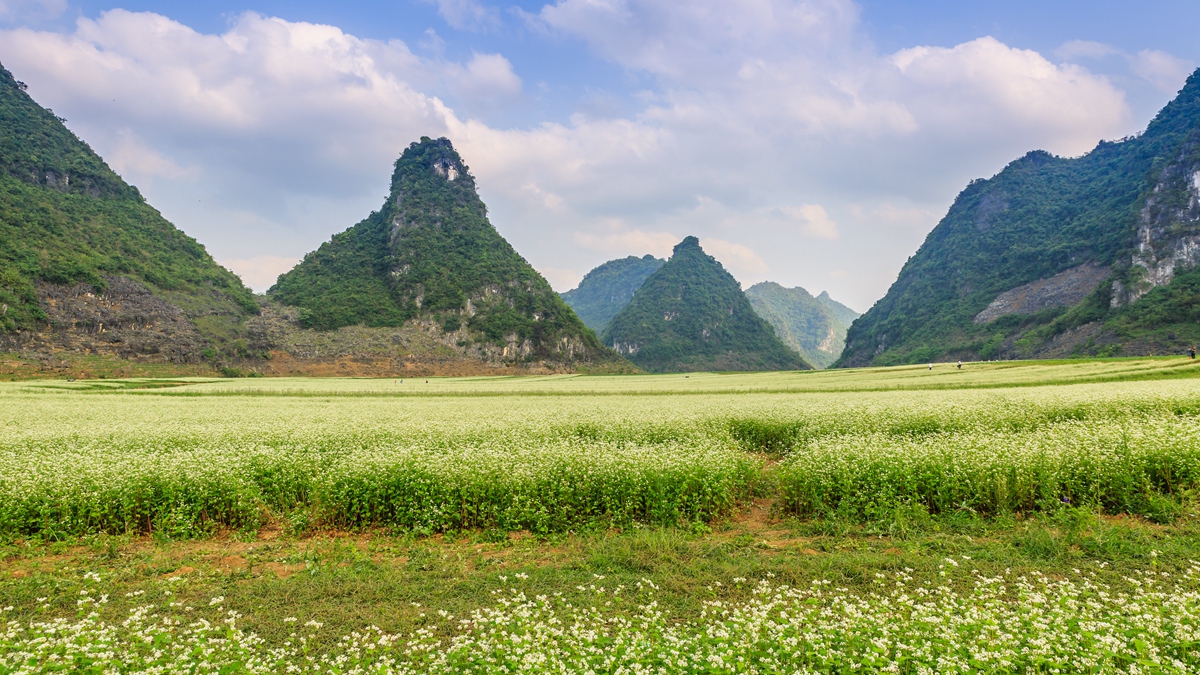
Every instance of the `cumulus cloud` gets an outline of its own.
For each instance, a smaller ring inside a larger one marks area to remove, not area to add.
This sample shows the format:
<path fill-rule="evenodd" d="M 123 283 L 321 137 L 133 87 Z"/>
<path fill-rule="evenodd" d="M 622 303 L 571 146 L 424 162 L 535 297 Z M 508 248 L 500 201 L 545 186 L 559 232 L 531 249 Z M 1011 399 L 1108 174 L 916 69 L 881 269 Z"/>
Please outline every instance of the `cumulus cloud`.
<path fill-rule="evenodd" d="M 522 80 L 514 73 L 511 63 L 501 54 L 480 54 L 476 53 L 466 65 L 450 64 L 446 67 L 446 73 L 452 91 L 461 98 L 472 100 L 487 101 L 512 97 L 521 94 Z"/>
<path fill-rule="evenodd" d="M 1133 74 L 1147 81 L 1160 91 L 1166 93 L 1176 93 L 1196 66 L 1192 63 L 1160 50 L 1143 50 L 1134 54 L 1125 52 L 1112 45 L 1097 42 L 1074 40 L 1063 44 L 1056 52 L 1060 57 L 1069 61 L 1102 59 L 1111 57 L 1123 59 Z"/>
<path fill-rule="evenodd" d="M 72 33 L 58 33 L 21 28 L 0 32 L 0 61 L 29 82 L 31 95 L 72 118 L 72 126 L 120 170 L 141 182 L 153 180 L 151 195 L 162 210 L 193 234 L 204 234 L 214 252 L 234 251 L 250 239 L 259 248 L 278 246 L 296 256 L 378 207 L 393 161 L 407 144 L 424 135 L 442 136 L 463 124 L 438 92 L 469 98 L 494 98 L 519 92 L 520 82 L 503 56 L 477 53 L 465 64 L 417 57 L 403 42 L 361 39 L 332 27 L 244 13 L 221 35 L 203 34 L 161 15 L 112 10 L 95 19 L 81 18 Z"/>
<path fill-rule="evenodd" d="M 495 224 L 524 256 L 563 285 L 607 258 L 650 253 L 663 258 L 685 234 L 697 234 L 743 283 L 768 273 L 783 284 L 815 285 L 846 269 L 834 296 L 864 307 L 878 297 L 923 236 L 920 226 L 890 227 L 882 203 L 929 213 L 938 212 L 969 179 L 989 174 L 1032 148 L 1073 155 L 1135 130 L 1121 89 L 1080 65 L 1056 63 L 986 36 L 952 47 L 920 46 L 880 55 L 865 37 L 854 2 L 842 0 L 560 0 L 526 17 L 533 27 L 557 40 L 574 40 L 647 84 L 610 113 L 503 125 L 487 122 L 487 109 L 526 97 L 521 76 L 503 54 L 476 53 L 462 62 L 445 60 L 432 32 L 430 51 L 413 52 L 404 42 L 363 39 L 331 27 L 245 13 L 220 34 L 203 34 L 163 16 L 114 10 L 63 33 L 19 29 L 0 32 L 0 60 L 26 82 L 35 98 L 71 119 L 73 127 L 124 172 L 152 181 L 150 200 L 223 259 L 295 258 L 379 206 L 395 156 L 420 135 L 449 135 L 472 169 Z M 490 31 L 497 14 L 474 0 L 441 0 L 438 10 L 452 28 Z M 1145 56 L 1146 78 L 1172 72 L 1169 60 Z M 894 215 L 897 222 L 933 224 L 926 216 Z"/>
<path fill-rule="evenodd" d="M 1162 92 L 1173 93 L 1179 90 L 1194 68 L 1194 64 L 1159 50 L 1144 50 L 1137 53 L 1131 60 L 1131 67 L 1136 74 L 1149 82 Z"/>

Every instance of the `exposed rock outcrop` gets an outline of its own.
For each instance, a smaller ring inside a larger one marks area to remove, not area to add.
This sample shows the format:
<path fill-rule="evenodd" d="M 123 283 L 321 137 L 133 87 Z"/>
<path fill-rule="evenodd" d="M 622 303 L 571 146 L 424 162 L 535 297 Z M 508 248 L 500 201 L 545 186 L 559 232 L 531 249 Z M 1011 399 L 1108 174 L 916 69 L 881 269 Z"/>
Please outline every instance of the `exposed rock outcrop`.
<path fill-rule="evenodd" d="M 1193 138 L 1164 170 L 1139 214 L 1136 230 L 1136 249 L 1131 261 L 1132 268 L 1128 285 L 1117 281 L 1114 285 L 1111 305 L 1115 308 L 1133 303 L 1154 288 L 1170 284 L 1177 272 L 1200 265 L 1200 138 Z"/>
<path fill-rule="evenodd" d="M 1111 273 L 1109 269 L 1092 263 L 1085 263 L 1049 277 L 1016 287 L 1002 293 L 973 318 L 976 325 L 989 323 L 1004 315 L 1015 314 L 1032 314 L 1048 308 L 1073 306 L 1079 303 L 1096 289 Z"/>

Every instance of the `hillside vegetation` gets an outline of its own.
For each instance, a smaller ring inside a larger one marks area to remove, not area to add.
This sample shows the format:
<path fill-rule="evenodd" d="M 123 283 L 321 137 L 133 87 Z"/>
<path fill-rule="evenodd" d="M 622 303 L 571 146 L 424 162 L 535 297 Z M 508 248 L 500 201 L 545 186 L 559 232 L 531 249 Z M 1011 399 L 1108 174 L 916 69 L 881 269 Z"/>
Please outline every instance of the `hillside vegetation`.
<path fill-rule="evenodd" d="M 447 139 L 423 139 L 410 145 L 395 164 L 390 194 L 381 210 L 331 239 L 280 278 L 268 293 L 278 302 L 300 308 L 300 324 L 322 331 L 359 324 L 371 327 L 399 326 L 413 319 L 436 323 L 447 333 L 460 332 L 462 341 L 483 341 L 501 348 L 505 358 L 513 361 L 546 360 L 619 363 L 620 359 L 602 345 L 538 272 L 531 267 L 491 225 L 469 170 Z"/>
<path fill-rule="evenodd" d="M 780 339 L 788 346 L 797 352 L 809 363 L 819 368 L 827 368 L 841 355 L 847 330 L 858 314 L 849 308 L 833 300 L 824 292 L 815 298 L 801 287 L 787 288 L 773 282 L 763 282 L 746 289 L 745 294 L 755 312 L 772 326 Z"/>
<path fill-rule="evenodd" d="M 53 113 L 34 102 L 10 72 L 0 67 L 0 335 L 39 329 L 49 322 L 45 304 L 39 296 L 39 284 L 66 286 L 84 284 L 99 293 L 107 289 L 114 275 L 133 279 L 195 316 L 216 314 L 237 317 L 258 311 L 251 293 L 235 275 L 215 263 L 202 246 L 169 223 L 143 199 L 138 190 L 122 181 L 89 146 L 71 133 Z"/>
<path fill-rule="evenodd" d="M 648 254 L 641 258 L 631 256 L 606 262 L 587 273 L 576 288 L 561 294 L 564 300 L 576 313 L 586 325 L 598 334 L 602 333 L 610 321 L 632 298 L 648 277 L 660 268 L 666 262 Z"/>
<path fill-rule="evenodd" d="M 1200 327 L 1195 322 L 1195 279 L 1185 272 L 1200 260 L 1200 126 L 1200 70 L 1139 136 L 1101 144 L 1081 158 L 1060 158 L 1038 150 L 1020 158 L 991 179 L 974 181 L 958 196 L 950 210 L 906 264 L 885 297 L 853 324 L 839 365 L 895 364 L 961 358 L 1177 353 L 1200 339 Z"/>
<path fill-rule="evenodd" d="M 627 305 L 612 319 L 604 333 L 603 340 L 638 366 L 653 372 L 716 370 L 786 370 L 811 368 L 800 356 L 782 343 L 768 324 L 755 313 L 736 280 L 714 259 L 703 251 L 697 238 L 689 236 L 674 248 L 674 255 L 644 282 Z"/>

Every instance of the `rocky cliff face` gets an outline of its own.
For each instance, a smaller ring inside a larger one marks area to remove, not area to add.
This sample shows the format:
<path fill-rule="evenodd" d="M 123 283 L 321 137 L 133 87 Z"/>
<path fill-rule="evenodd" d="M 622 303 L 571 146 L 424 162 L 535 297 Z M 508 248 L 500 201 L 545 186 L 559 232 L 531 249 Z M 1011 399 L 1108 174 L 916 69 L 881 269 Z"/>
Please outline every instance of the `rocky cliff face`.
<path fill-rule="evenodd" d="M 1111 306 L 1117 308 L 1132 304 L 1154 288 L 1169 285 L 1178 272 L 1200 265 L 1200 136 L 1194 133 L 1159 176 L 1139 213 L 1136 226 L 1136 246 L 1129 263 L 1131 268 L 1127 284 L 1117 281 L 1113 286 Z"/>
<path fill-rule="evenodd" d="M 888 293 L 850 328 L 840 366 L 884 365 L 954 359 L 1033 358 L 1068 355 L 1131 355 L 1178 353 L 1200 338 L 1192 308 L 1197 306 L 1195 273 L 1200 262 L 1200 74 L 1198 70 L 1141 134 L 1115 142 L 1100 142 L 1094 150 L 1078 158 L 1056 157 L 1040 150 L 1028 153 L 991 178 L 973 181 L 960 193 L 946 215 L 904 267 Z"/>
<path fill-rule="evenodd" d="M 99 291 L 89 284 L 62 285 L 39 283 L 37 289 L 38 298 L 47 316 L 46 324 L 35 329 L 0 334 L 0 352 L 74 353 L 104 355 L 133 360 L 147 359 L 179 364 L 199 364 L 209 342 L 197 329 L 193 320 L 178 306 L 152 293 L 147 285 L 116 275 L 107 277 L 107 289 Z"/>

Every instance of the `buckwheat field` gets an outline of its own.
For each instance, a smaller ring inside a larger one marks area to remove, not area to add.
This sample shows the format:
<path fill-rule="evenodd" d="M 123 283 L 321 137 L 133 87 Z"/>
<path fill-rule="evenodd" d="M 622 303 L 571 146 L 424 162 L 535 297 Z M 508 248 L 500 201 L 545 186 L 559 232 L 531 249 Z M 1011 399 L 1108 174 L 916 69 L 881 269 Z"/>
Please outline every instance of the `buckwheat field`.
<path fill-rule="evenodd" d="M 1200 371 L 1187 359 L 1146 359 L 893 368 L 835 372 L 380 380 L 204 379 L 0 383 L 0 674 L 46 672 L 385 673 L 1193 672 L 1200 667 L 1200 545 L 1195 499 L 1200 473 Z"/>

